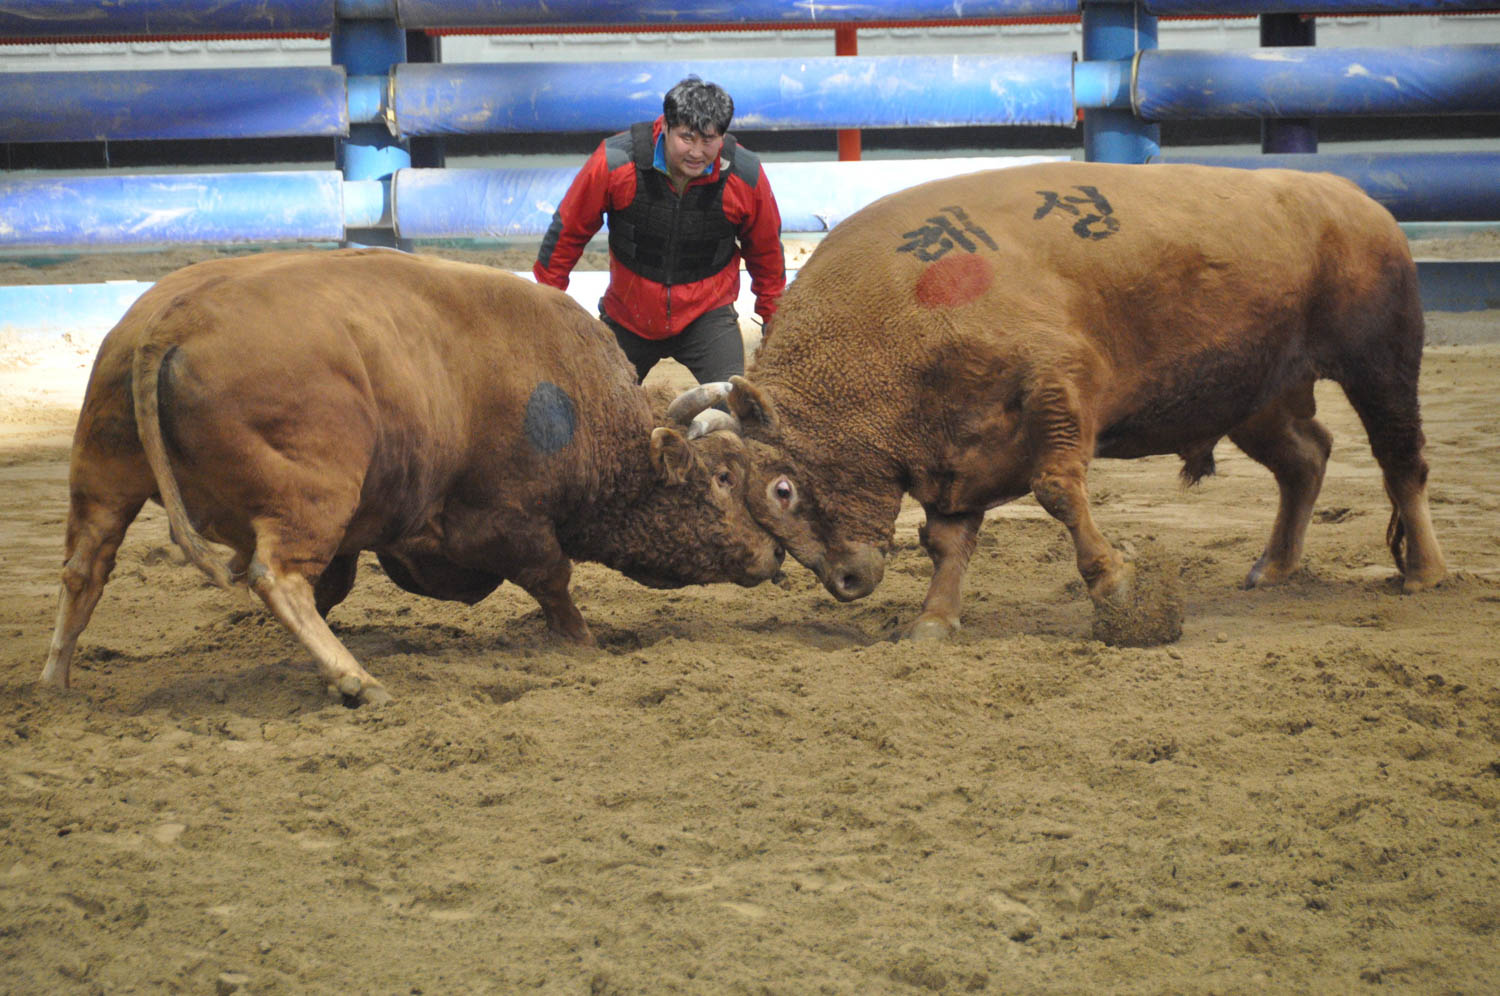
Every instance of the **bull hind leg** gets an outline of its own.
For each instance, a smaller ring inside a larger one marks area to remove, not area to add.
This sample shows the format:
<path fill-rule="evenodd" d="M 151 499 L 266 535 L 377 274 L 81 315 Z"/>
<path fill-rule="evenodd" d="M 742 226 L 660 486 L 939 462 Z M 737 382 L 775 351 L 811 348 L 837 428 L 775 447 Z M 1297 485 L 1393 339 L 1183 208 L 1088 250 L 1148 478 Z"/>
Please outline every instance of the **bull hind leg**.
<path fill-rule="evenodd" d="M 1322 485 L 1333 437 L 1316 419 L 1312 384 L 1310 380 L 1295 387 L 1230 432 L 1229 436 L 1246 454 L 1272 471 L 1280 492 L 1277 515 L 1265 549 L 1250 570 L 1244 582 L 1246 589 L 1283 582 L 1297 569 L 1303 554 L 1305 535 Z"/>
<path fill-rule="evenodd" d="M 328 626 L 319 607 L 319 597 L 311 580 L 302 571 L 320 563 L 338 564 L 343 558 L 290 557 L 279 547 L 272 524 L 263 519 L 255 524 L 256 547 L 247 572 L 248 585 L 263 601 L 274 615 L 303 645 L 314 657 L 321 677 L 329 688 L 343 696 L 346 702 L 378 705 L 390 701 L 391 696 L 382 684 L 364 669 Z M 352 571 L 347 578 L 352 583 Z"/>
<path fill-rule="evenodd" d="M 983 521 L 983 513 L 960 516 L 942 516 L 929 507 L 926 521 L 919 531 L 920 541 L 934 563 L 934 573 L 920 614 L 908 632 L 913 640 L 944 639 L 960 630 L 960 592 L 962 578 L 976 545 L 978 534 Z"/>
<path fill-rule="evenodd" d="M 116 556 L 129 524 L 134 520 L 145 500 L 144 496 L 112 504 L 86 495 L 79 488 L 74 495 L 69 511 L 64 568 L 62 572 L 56 621 L 45 664 L 40 676 L 41 683 L 66 688 L 70 683 L 70 667 L 79 637 L 88 624 L 115 564 Z"/>
<path fill-rule="evenodd" d="M 1385 489 L 1393 509 L 1386 534 L 1388 546 L 1403 578 L 1403 591 L 1411 593 L 1435 586 L 1447 575 L 1444 558 L 1432 523 L 1427 492 L 1428 465 L 1423 454 L 1424 442 L 1417 392 L 1418 359 L 1404 364 L 1390 357 L 1383 365 L 1378 357 L 1360 367 L 1360 376 L 1341 379 L 1341 385 L 1365 428 L 1374 455 L 1382 471 Z"/>

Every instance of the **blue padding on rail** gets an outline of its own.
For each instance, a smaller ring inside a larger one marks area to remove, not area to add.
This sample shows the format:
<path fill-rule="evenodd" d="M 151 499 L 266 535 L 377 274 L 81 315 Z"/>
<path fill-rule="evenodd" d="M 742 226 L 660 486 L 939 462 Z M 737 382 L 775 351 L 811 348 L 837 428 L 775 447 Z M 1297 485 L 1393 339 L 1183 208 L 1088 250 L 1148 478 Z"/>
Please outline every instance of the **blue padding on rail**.
<path fill-rule="evenodd" d="M 397 234 L 405 239 L 488 238 L 540 235 L 548 229 L 553 214 L 576 174 L 576 169 L 473 169 L 404 169 L 396 174 L 393 197 Z M 883 195 L 929 180 L 976 171 L 1068 157 L 1001 157 L 849 162 L 765 163 L 765 170 L 781 211 L 783 232 L 822 232 L 865 205 Z"/>
<path fill-rule="evenodd" d="M 652 120 L 661 114 L 661 95 L 692 72 L 714 81 L 733 94 L 739 110 L 732 127 L 747 129 L 867 128 L 990 124 L 1071 125 L 1077 120 L 1072 95 L 1072 52 L 1043 55 L 999 56 L 957 55 L 571 63 L 545 62 L 482 64 L 401 64 L 394 73 L 394 127 L 399 136 L 462 134 L 615 131 L 630 121 Z"/>
<path fill-rule="evenodd" d="M 1495 9 L 1494 0 L 1146 0 L 1146 7 L 1150 13 L 1161 16 L 1198 15 L 1215 17 L 1285 13 L 1323 14 L 1353 16 L 1361 16 L 1373 13 L 1410 13 L 1433 14 L 1470 11 L 1487 11 Z"/>
<path fill-rule="evenodd" d="M 404 28 L 562 27 L 573 26 L 635 30 L 666 27 L 740 26 L 807 27 L 878 21 L 947 21 L 957 19 L 1077 15 L 1079 0 L 871 0 L 857 4 L 825 4 L 768 0 L 717 0 L 689 5 L 673 0 L 341 0 L 216 0 L 212 3 L 188 3 L 178 0 L 121 0 L 109 4 L 72 0 L 7 0 L 0 8 L 0 38 L 205 35 L 228 33 L 326 34 L 333 28 L 336 12 L 349 17 L 376 17 L 394 5 L 397 19 Z M 1435 13 L 1494 9 L 1494 0 L 1148 0 L 1148 10 L 1157 15 L 1191 14 L 1217 16 L 1274 13 L 1362 14 L 1372 12 Z"/>
<path fill-rule="evenodd" d="M 340 240 L 344 235 L 343 177 L 334 170 L 213 174 L 131 175 L 0 179 L 0 247 L 88 246 L 92 247 L 195 243 L 226 243 Z"/>
<path fill-rule="evenodd" d="M 1332 172 L 1352 180 L 1383 205 L 1400 221 L 1500 221 L 1500 153 L 1436 153 L 1304 154 L 1232 156 L 1193 156 L 1173 154 L 1154 157 L 1152 162 L 1188 162 L 1240 168 L 1282 168 Z"/>
<path fill-rule="evenodd" d="M 475 0 L 397 0 L 398 17 L 406 28 L 518 27 L 577 26 L 604 27 L 613 25 L 627 31 L 648 27 L 726 25 L 812 26 L 885 20 L 935 21 L 971 18 L 1078 14 L 1079 0 L 866 0 L 856 3 L 789 2 L 785 0 L 704 0 L 689 5 L 678 0 Z"/>
<path fill-rule="evenodd" d="M 1476 311 L 1500 309 L 1500 260 L 1418 260 L 1417 264 L 1423 307 L 1427 311 Z M 1491 341 L 1500 340 L 1500 325 L 1493 330 Z"/>
<path fill-rule="evenodd" d="M 0 37 L 54 37 L 128 35 L 195 35 L 232 33 L 327 33 L 334 23 L 335 0 L 215 0 L 211 4 L 178 0 L 116 0 L 108 3 L 85 0 L 8 0 L 0 5 Z"/>
<path fill-rule="evenodd" d="M 417 239 L 462 238 L 494 238 L 544 233 L 577 170 L 570 169 L 411 168 L 398 171 L 394 176 L 392 201 L 399 238 Z"/>
<path fill-rule="evenodd" d="M 119 72 L 48 72 L 0 73 L 0 136 L 11 142 L 256 138 L 282 136 L 339 136 L 348 134 L 348 103 L 342 66 L 123 71 Z"/>
<path fill-rule="evenodd" d="M 1153 121 L 1242 117 L 1271 118 L 1343 115 L 1490 114 L 1500 111 L 1500 45 L 1453 45 L 1405 48 L 1338 48 L 1282 47 L 1243 51 L 1148 50 L 1140 52 L 1131 100 L 1139 117 Z"/>

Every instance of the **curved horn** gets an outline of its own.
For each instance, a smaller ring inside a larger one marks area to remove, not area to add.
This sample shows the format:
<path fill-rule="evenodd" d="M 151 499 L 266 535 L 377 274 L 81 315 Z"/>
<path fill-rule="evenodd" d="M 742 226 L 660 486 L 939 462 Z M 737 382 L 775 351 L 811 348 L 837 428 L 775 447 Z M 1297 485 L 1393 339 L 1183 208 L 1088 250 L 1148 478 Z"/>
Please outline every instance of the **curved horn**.
<path fill-rule="evenodd" d="M 711 432 L 723 429 L 728 429 L 737 435 L 741 434 L 741 426 L 739 420 L 731 414 L 720 409 L 708 408 L 692 418 L 686 434 L 689 440 L 697 439 Z"/>
<path fill-rule="evenodd" d="M 714 405 L 724 401 L 727 397 L 732 385 L 727 382 L 709 382 L 688 390 L 679 395 L 666 410 L 668 418 L 680 425 L 689 425 L 695 416 Z"/>

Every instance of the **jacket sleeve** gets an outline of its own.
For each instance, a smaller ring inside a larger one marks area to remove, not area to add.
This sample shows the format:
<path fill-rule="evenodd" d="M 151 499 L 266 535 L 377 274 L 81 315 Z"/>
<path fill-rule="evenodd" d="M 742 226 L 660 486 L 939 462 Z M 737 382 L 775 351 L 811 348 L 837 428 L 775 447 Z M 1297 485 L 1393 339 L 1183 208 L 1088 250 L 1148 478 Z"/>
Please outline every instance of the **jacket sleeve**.
<path fill-rule="evenodd" d="M 607 201 L 609 176 L 605 145 L 601 143 L 577 174 L 555 212 L 540 247 L 532 272 L 537 282 L 565 291 L 569 284 L 569 276 L 590 240 L 602 228 Z"/>
<path fill-rule="evenodd" d="M 784 256 L 781 240 L 781 215 L 768 179 L 762 165 L 755 185 L 748 190 L 750 201 L 748 214 L 740 229 L 741 248 L 751 280 L 751 290 L 756 299 L 755 311 L 767 324 L 777 309 L 779 299 L 786 285 Z"/>

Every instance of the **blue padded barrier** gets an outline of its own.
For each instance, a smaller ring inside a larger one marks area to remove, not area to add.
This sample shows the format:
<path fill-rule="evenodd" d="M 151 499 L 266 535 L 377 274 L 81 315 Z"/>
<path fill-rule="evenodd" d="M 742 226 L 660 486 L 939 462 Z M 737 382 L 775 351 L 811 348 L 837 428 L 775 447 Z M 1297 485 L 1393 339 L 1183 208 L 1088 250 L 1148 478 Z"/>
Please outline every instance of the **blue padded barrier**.
<path fill-rule="evenodd" d="M 230 32 L 261 33 L 327 33 L 334 21 L 335 0 L 218 0 L 208 3 L 173 0 L 114 0 L 108 3 L 91 0 L 8 0 L 0 5 L 0 37 L 67 37 L 204 35 Z"/>
<path fill-rule="evenodd" d="M 712 79 L 735 96 L 737 130 L 987 124 L 1071 125 L 1076 120 L 1072 94 L 1072 53 L 1029 56 L 907 56 L 721 60 L 716 62 L 652 61 L 581 63 L 538 62 L 499 64 L 402 64 L 395 70 L 394 125 L 398 136 L 595 131 L 613 132 L 633 121 L 654 119 L 660 114 L 662 94 L 690 72 Z"/>
<path fill-rule="evenodd" d="M 1473 152 L 1436 154 L 1410 153 L 1252 155 L 1248 156 L 1193 156 L 1173 154 L 1154 157 L 1153 162 L 1188 162 L 1243 168 L 1283 168 L 1332 172 L 1352 180 L 1402 221 L 1500 221 L 1500 153 Z"/>
<path fill-rule="evenodd" d="M 829 4 L 783 0 L 703 0 L 689 5 L 678 0 L 397 0 L 397 16 L 407 28 L 518 27 L 547 27 L 565 25 L 618 28 L 627 31 L 645 27 L 678 26 L 685 27 L 717 24 L 804 27 L 885 20 L 917 21 L 1077 14 L 1078 0 L 885 0 Z"/>
<path fill-rule="evenodd" d="M 340 136 L 348 133 L 349 118 L 344 68 L 338 66 L 229 69 L 145 70 L 122 72 L 44 72 L 0 73 L 0 136 L 10 142 L 249 138 L 284 136 Z"/>
<path fill-rule="evenodd" d="M 63 246 L 101 247 L 156 244 L 327 241 L 343 239 L 346 221 L 341 173 L 331 171 L 255 172 L 220 174 L 125 175 L 77 177 L 0 179 L 0 248 Z"/>
<path fill-rule="evenodd" d="M 593 27 L 629 30 L 735 25 L 804 28 L 879 21 L 913 21 L 1077 15 L 1080 0 L 869 0 L 855 4 L 826 4 L 769 0 L 714 0 L 688 5 L 676 0 L 275 0 L 216 0 L 212 3 L 193 3 L 180 0 L 116 0 L 110 4 L 75 0 L 7 0 L 0 8 L 0 38 L 202 35 L 224 33 L 327 34 L 338 16 L 354 19 L 393 17 L 406 29 Z M 1147 7 L 1153 14 L 1219 16 L 1301 12 L 1354 15 L 1375 12 L 1435 13 L 1494 9 L 1494 0 L 1148 0 Z"/>
<path fill-rule="evenodd" d="M 1210 16 L 1215 17 L 1288 13 L 1364 16 L 1374 13 L 1410 13 L 1433 14 L 1495 10 L 1494 0 L 1146 0 L 1145 5 L 1150 12 L 1159 16 Z"/>
<path fill-rule="evenodd" d="M 403 169 L 396 176 L 393 198 L 397 230 L 401 237 L 420 240 L 470 237 L 499 238 L 542 235 L 575 174 L 576 169 L 448 169 Z M 1064 157 L 988 157 L 848 162 L 765 163 L 765 170 L 781 211 L 784 232 L 823 232 L 877 197 L 929 180 L 987 169 L 1068 158 Z"/>
<path fill-rule="evenodd" d="M 1500 45 L 1453 45 L 1405 48 L 1338 48 L 1282 47 L 1242 51 L 1149 50 L 1140 53 L 1131 97 L 1136 111 L 1144 119 L 1156 121 L 1245 117 L 1268 118 L 1347 115 L 1488 114 L 1500 112 Z"/>
<path fill-rule="evenodd" d="M 340 241 L 348 229 L 391 224 L 402 239 L 499 238 L 540 235 L 576 172 L 571 168 L 551 169 L 402 169 L 393 176 L 389 215 L 385 210 L 386 181 L 346 181 L 335 171 L 0 179 L 0 248 L 95 247 L 204 242 Z M 1249 168 L 1276 166 L 1328 170 L 1352 178 L 1403 221 L 1500 220 L 1500 153 L 1398 154 L 1162 158 Z M 785 232 L 824 232 L 865 204 L 892 191 L 940 177 L 1057 157 L 1007 157 L 847 162 L 768 163 L 765 168 L 781 208 Z"/>

